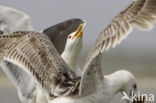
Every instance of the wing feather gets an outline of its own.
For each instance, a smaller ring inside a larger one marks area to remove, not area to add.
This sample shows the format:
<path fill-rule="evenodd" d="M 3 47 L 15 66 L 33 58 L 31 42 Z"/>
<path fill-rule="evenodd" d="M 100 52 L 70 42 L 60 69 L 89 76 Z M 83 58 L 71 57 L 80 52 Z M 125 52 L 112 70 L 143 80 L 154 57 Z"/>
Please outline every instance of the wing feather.
<path fill-rule="evenodd" d="M 99 88 L 97 87 L 100 87 L 103 82 L 103 75 L 100 74 L 102 74 L 101 63 L 101 52 L 100 55 L 96 56 L 94 60 L 92 61 L 91 65 L 88 66 L 85 72 L 84 70 L 84 73 L 87 74 L 83 76 L 80 84 L 80 88 L 79 95 L 81 96 L 85 96 L 90 94 L 94 92 Z"/>
<path fill-rule="evenodd" d="M 68 66 L 63 60 L 58 53 L 51 42 L 49 38 L 41 33 L 29 32 L 16 32 L 14 33 L 10 33 L 7 35 L 0 35 L 0 44 L 5 44 L 0 46 L 0 51 L 4 51 L 6 52 L 1 52 L 2 56 L 1 58 L 18 66 L 29 74 L 34 78 L 35 78 L 39 85 L 50 95 L 58 96 L 61 95 L 68 95 L 74 92 L 75 92 L 72 88 L 77 89 L 73 87 L 79 83 L 79 77 L 77 77 L 74 73 L 70 71 Z"/>
<path fill-rule="evenodd" d="M 30 17 L 26 14 L 18 10 L 8 7 L 2 6 L 0 4 L 0 30 L 4 32 L 5 33 L 19 31 L 19 30 L 21 31 L 25 30 L 23 31 L 33 31 L 33 29 Z"/>
<path fill-rule="evenodd" d="M 34 79 L 33 79 L 31 75 L 30 75 L 21 68 L 19 67 L 18 66 L 6 61 L 2 61 L 0 64 L 3 68 L 2 68 L 5 73 L 6 73 L 8 77 L 16 87 L 18 91 L 19 97 L 20 98 L 22 102 L 26 102 L 31 99 L 33 100 L 37 94 L 36 95 L 37 91 L 36 93 L 37 89 L 37 84 Z M 33 95 L 36 94 L 35 96 Z"/>
<path fill-rule="evenodd" d="M 136 0 L 133 2 L 117 16 L 113 19 L 110 23 L 99 35 L 93 47 L 90 51 L 84 65 L 83 72 L 82 76 L 81 83 L 85 82 L 85 78 L 91 79 L 87 73 L 93 69 L 94 68 L 90 68 L 90 67 L 97 56 L 105 50 L 109 50 L 110 47 L 114 47 L 127 37 L 130 32 L 135 28 L 142 30 L 149 30 L 153 27 L 156 22 L 156 0 Z M 102 73 L 101 75 L 103 75 Z M 81 85 L 83 85 L 82 83 Z"/>
<path fill-rule="evenodd" d="M 135 26 L 137 29 L 144 30 L 149 30 L 153 27 L 156 22 L 156 0 L 136 0 L 131 4 L 123 11 L 111 21 L 111 22 L 100 34 L 95 43 L 88 56 L 87 61 L 91 59 L 93 55 L 93 57 L 95 57 L 96 52 L 101 53 L 105 50 L 107 50 L 111 47 L 114 47 L 121 42 L 121 40 L 125 39 L 127 36 L 133 29 Z"/>

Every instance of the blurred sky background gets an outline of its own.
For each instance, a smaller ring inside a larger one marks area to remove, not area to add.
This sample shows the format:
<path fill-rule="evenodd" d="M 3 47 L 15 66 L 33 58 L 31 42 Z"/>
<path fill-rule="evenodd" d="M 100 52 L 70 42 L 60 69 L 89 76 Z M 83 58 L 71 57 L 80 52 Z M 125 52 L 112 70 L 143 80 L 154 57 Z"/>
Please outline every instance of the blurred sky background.
<path fill-rule="evenodd" d="M 86 54 L 89 50 L 96 39 L 98 35 L 116 15 L 124 8 L 134 0 L 0 0 L 0 5 L 11 7 L 24 12 L 28 14 L 31 18 L 33 27 L 34 27 L 35 31 L 40 31 L 50 26 L 71 18 L 80 18 L 84 19 L 87 23 L 84 32 L 83 44 L 83 49 L 80 58 L 81 59 L 80 66 L 81 68 L 84 61 Z M 132 72 L 137 78 L 139 85 L 140 89 L 145 92 L 156 94 L 156 27 L 150 31 L 146 32 L 135 30 L 130 34 L 126 40 L 122 41 L 120 45 L 113 49 L 111 49 L 107 52 L 104 53 L 103 58 L 103 71 L 105 75 L 109 74 L 117 70 L 122 69 L 126 69 Z M 3 73 L 0 73 L 0 103 L 12 103 L 13 100 L 17 103 L 18 99 L 16 94 L 17 94 L 15 89 L 4 75 Z M 5 98 L 9 95 L 10 99 Z M 8 92 L 5 91 L 8 90 Z"/>

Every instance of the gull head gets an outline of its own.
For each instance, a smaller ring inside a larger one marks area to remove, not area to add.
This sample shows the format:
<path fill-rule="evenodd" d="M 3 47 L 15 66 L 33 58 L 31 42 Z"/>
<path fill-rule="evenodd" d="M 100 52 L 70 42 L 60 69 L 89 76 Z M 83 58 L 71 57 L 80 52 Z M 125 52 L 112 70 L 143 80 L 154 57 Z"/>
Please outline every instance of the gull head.
<path fill-rule="evenodd" d="M 122 100 L 125 100 L 127 102 L 125 103 L 130 103 L 132 96 L 137 93 L 137 81 L 134 75 L 128 71 L 124 70 L 120 71 L 121 75 L 120 75 L 122 79 L 122 83 L 123 83 L 122 87 L 120 91 L 121 91 L 123 95 Z"/>
<path fill-rule="evenodd" d="M 77 30 L 78 31 L 76 31 L 72 33 L 68 36 L 65 49 L 68 49 L 69 52 L 74 53 L 81 51 L 82 46 L 82 42 L 83 30 L 82 31 L 83 27 L 83 24 L 80 24 L 80 25 Z"/>
<path fill-rule="evenodd" d="M 71 69 L 75 69 L 76 67 L 77 61 L 80 54 L 80 52 L 82 48 L 82 43 L 83 45 L 82 41 L 83 35 L 83 30 L 82 30 L 85 25 L 84 24 L 80 24 L 78 28 L 74 33 L 73 31 L 70 35 L 69 33 L 66 43 L 65 48 L 61 56 L 62 56 L 63 60 L 64 59 Z"/>

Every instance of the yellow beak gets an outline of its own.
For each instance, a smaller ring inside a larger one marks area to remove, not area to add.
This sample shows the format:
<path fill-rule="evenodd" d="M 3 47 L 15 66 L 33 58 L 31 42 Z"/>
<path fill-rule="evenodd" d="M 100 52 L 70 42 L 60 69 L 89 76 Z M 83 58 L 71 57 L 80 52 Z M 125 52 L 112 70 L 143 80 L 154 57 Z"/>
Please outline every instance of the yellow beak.
<path fill-rule="evenodd" d="M 83 25 L 84 24 L 80 24 L 75 34 L 72 38 L 73 40 L 76 36 L 76 38 L 82 35 L 83 33 L 83 29 L 82 31 Z"/>

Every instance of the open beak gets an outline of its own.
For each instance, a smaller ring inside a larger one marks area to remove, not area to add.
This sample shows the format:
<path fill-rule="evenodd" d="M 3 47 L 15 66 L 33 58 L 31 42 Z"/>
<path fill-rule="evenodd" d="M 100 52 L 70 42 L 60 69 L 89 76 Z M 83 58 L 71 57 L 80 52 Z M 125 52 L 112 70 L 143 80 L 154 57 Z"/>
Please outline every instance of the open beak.
<path fill-rule="evenodd" d="M 83 25 L 84 24 L 80 24 L 75 34 L 72 38 L 73 40 L 76 36 L 76 38 L 82 35 L 83 33 L 83 29 L 82 31 Z"/>

